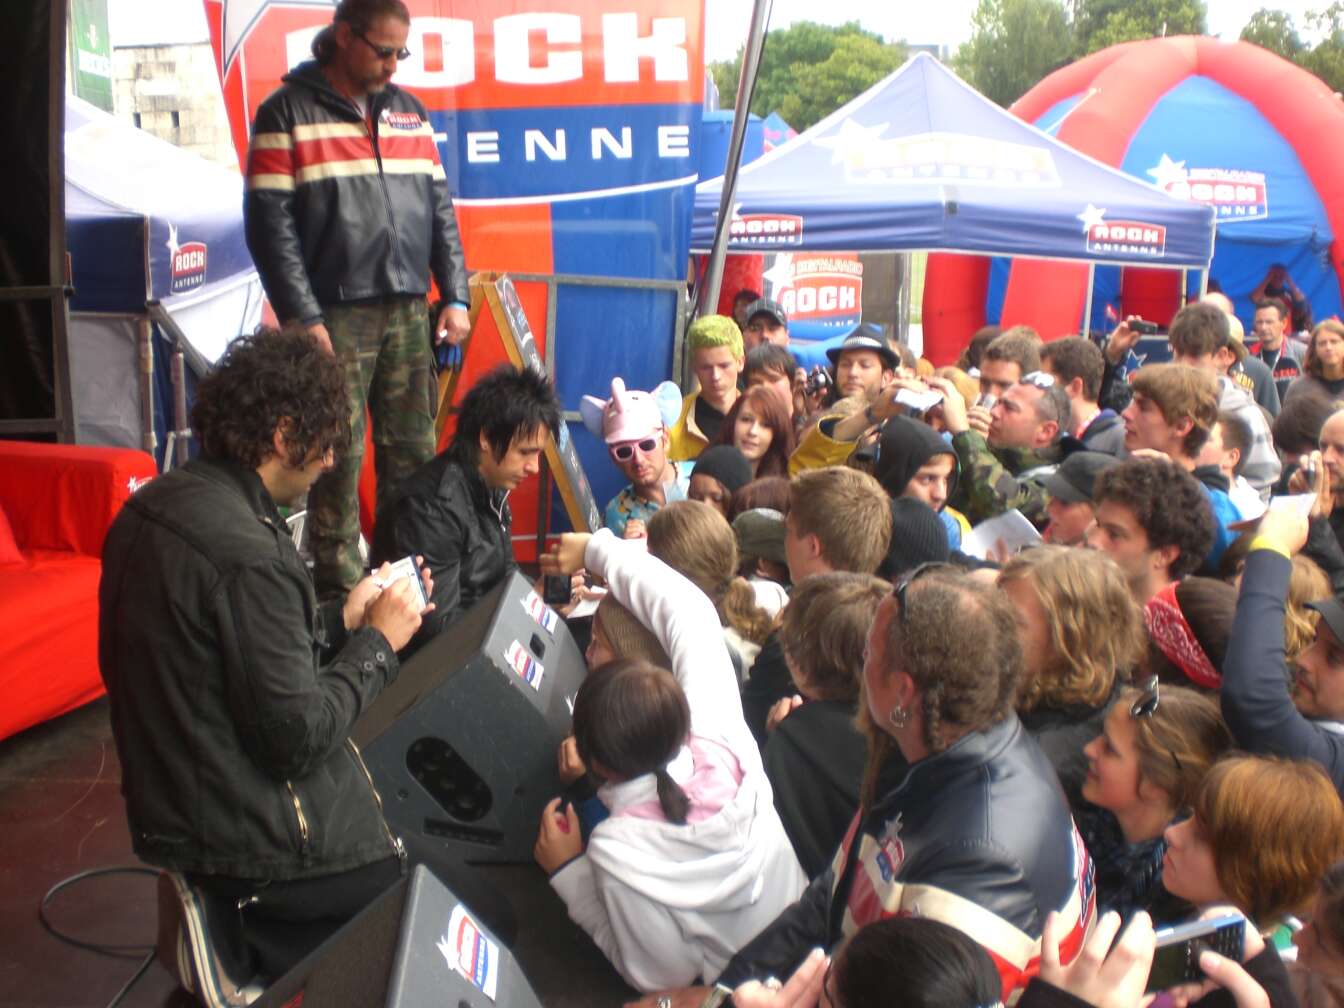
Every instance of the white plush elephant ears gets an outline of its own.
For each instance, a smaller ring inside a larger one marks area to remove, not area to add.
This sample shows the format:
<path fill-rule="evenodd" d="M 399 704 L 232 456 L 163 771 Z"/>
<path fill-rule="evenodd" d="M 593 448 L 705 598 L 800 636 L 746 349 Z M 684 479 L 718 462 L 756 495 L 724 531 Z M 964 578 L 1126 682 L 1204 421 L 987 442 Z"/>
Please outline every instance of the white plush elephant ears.
<path fill-rule="evenodd" d="M 600 399 L 589 395 L 585 395 L 581 398 L 579 411 L 583 422 L 588 431 L 600 439 L 604 437 L 604 414 L 608 400 Z"/>
<path fill-rule="evenodd" d="M 680 416 L 683 403 L 683 397 L 680 388 L 671 381 L 664 381 L 652 390 L 651 395 L 657 406 L 665 428 L 670 428 L 675 425 Z"/>

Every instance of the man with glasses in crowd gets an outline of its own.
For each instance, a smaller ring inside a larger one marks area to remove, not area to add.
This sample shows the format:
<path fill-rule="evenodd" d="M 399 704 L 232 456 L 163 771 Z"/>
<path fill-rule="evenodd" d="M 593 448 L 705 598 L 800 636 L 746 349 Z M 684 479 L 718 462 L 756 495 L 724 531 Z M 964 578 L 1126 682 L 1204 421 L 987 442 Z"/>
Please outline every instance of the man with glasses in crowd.
<path fill-rule="evenodd" d="M 670 442 L 668 429 L 678 416 L 681 406 L 681 394 L 673 382 L 663 382 L 651 393 L 626 389 L 623 380 L 618 377 L 612 380 L 610 397 L 606 401 L 585 395 L 580 404 L 585 426 L 606 444 L 611 460 L 629 481 L 606 505 L 603 523 L 617 535 L 629 539 L 646 537 L 646 522 L 665 504 L 688 499 L 692 464 L 669 461 L 668 454 Z"/>
<path fill-rule="evenodd" d="M 437 391 L 432 364 L 431 323 L 435 342 L 457 344 L 469 331 L 467 273 L 450 195 L 426 110 L 416 97 L 390 83 L 399 61 L 408 57 L 409 11 L 401 0 L 340 0 L 331 23 L 312 42 L 313 59 L 294 68 L 258 109 L 248 158 L 244 211 L 248 246 L 281 325 L 306 330 L 344 365 L 352 430 L 351 448 L 309 493 L 309 525 L 319 596 L 343 595 L 361 577 L 357 490 L 363 455 L 365 412 L 372 417 L 380 510 L 397 484 L 434 455 Z M 444 302 L 431 321 L 426 300 L 431 274 Z"/>
<path fill-rule="evenodd" d="M 1059 440 L 1070 422 L 1071 406 L 1065 389 L 1048 372 L 1031 371 L 1006 388 L 992 407 L 978 406 L 969 407 L 954 385 L 946 379 L 929 379 L 929 385 L 943 393 L 943 418 L 959 460 L 962 479 L 952 504 L 974 524 L 1015 508 L 1040 529 L 1048 525 L 1050 494 L 1043 479 L 1055 471 L 1065 452 Z"/>

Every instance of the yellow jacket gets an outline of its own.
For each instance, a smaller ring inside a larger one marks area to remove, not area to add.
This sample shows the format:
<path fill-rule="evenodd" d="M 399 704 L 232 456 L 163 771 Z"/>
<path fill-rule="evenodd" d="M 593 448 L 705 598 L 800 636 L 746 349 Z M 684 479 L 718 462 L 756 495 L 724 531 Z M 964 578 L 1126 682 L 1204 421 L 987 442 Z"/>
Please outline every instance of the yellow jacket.
<path fill-rule="evenodd" d="M 825 416 L 807 432 L 789 459 L 788 470 L 791 477 L 797 475 L 800 471 L 839 465 L 844 465 L 857 446 L 857 441 L 839 441 L 821 432 L 821 423 L 828 420 L 841 418 L 839 414 Z"/>
<path fill-rule="evenodd" d="M 708 439 L 695 422 L 694 411 L 699 392 L 685 395 L 680 416 L 669 432 L 670 443 L 668 456 L 670 461 L 693 460 L 708 446 Z"/>

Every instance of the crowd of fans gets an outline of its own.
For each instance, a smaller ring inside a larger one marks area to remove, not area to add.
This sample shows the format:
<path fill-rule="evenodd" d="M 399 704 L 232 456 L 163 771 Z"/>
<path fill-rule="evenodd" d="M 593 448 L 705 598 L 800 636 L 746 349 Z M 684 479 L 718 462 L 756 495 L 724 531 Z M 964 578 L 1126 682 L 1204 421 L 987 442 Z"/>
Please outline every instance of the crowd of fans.
<path fill-rule="evenodd" d="M 1143 1004 L 1157 928 L 1231 910 L 1246 919 L 1241 956 L 1199 953 L 1200 980 L 1158 995 L 1164 1004 L 1344 1005 L 1344 601 L 1344 401 L 1344 326 L 1319 322 L 1299 358 L 1286 332 L 1292 305 L 1270 292 L 1257 301 L 1253 344 L 1216 296 L 1184 307 L 1169 324 L 1170 363 L 1135 364 L 1138 327 L 1123 321 L 1108 337 L 1042 340 L 1026 326 L 976 333 L 958 367 L 937 369 L 863 325 L 832 350 L 826 377 L 807 376 L 789 354 L 786 312 L 744 291 L 734 314 L 697 319 L 687 337 L 698 393 L 627 390 L 619 379 L 584 414 L 629 483 L 606 509 L 606 531 L 566 535 L 542 560 L 548 574 L 584 571 L 606 585 L 561 765 L 573 791 L 544 818 L 536 854 L 571 913 L 649 1006 L 701 1005 L 729 995 L 738 1006 Z M 962 549 L 974 526 L 1015 510 L 1040 533 L 1040 543 L 973 556 Z"/>

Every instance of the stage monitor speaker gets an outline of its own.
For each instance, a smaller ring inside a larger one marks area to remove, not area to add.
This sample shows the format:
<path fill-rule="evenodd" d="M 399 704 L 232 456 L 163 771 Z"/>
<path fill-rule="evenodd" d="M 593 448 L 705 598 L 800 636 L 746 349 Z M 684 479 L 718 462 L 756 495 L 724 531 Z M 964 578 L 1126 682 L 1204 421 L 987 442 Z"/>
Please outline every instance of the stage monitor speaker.
<path fill-rule="evenodd" d="M 372 1008 L 379 1005 L 396 1008 L 540 1008 L 539 1001 L 511 953 L 480 922 L 425 866 L 416 866 L 407 879 L 402 879 L 275 983 L 254 1004 L 254 1008 Z"/>
<path fill-rule="evenodd" d="M 433 838 L 466 862 L 530 862 L 542 810 L 563 788 L 557 774 L 557 748 L 570 731 L 573 701 L 587 667 L 562 618 L 543 604 L 524 577 L 515 573 L 416 653 L 356 724 L 352 734 L 382 796 L 385 816 L 395 831 L 418 833 Z"/>

